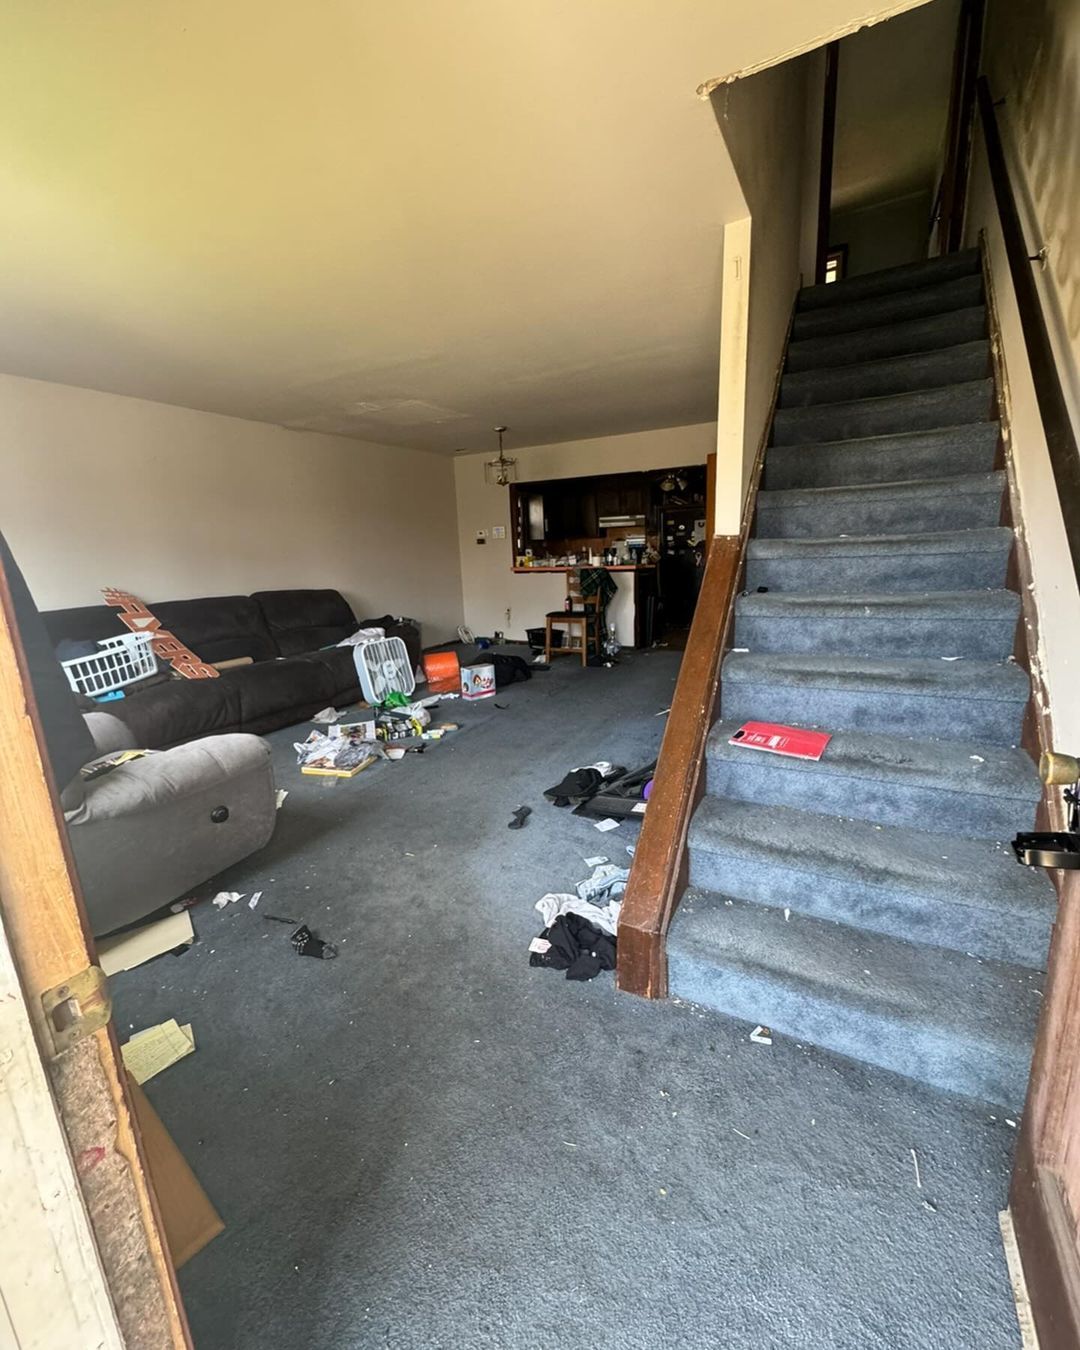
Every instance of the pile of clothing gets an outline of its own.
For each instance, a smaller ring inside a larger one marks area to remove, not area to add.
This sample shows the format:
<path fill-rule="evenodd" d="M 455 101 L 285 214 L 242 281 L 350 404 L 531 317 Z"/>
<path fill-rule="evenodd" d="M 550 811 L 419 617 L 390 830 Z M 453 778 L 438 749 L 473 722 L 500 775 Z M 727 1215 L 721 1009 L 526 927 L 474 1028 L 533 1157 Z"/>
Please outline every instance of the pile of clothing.
<path fill-rule="evenodd" d="M 591 877 L 577 885 L 575 894 L 548 893 L 534 906 L 541 915 L 545 925 L 541 934 L 530 943 L 530 965 L 565 971 L 567 980 L 592 980 L 600 971 L 615 969 L 617 925 L 629 872 L 604 860 L 595 866 Z"/>
<path fill-rule="evenodd" d="M 656 762 L 630 770 L 603 760 L 593 764 L 573 769 L 557 784 L 545 790 L 543 795 L 557 807 L 574 807 L 574 814 L 622 819 L 642 812 L 650 795 Z"/>

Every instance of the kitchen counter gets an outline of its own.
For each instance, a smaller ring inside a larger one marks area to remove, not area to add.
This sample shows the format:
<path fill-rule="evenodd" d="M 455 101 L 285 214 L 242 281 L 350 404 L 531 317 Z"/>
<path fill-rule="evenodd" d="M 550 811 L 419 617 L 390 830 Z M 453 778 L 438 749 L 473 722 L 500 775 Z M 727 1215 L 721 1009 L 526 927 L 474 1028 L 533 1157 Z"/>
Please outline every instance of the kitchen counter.
<path fill-rule="evenodd" d="M 526 567 L 513 567 L 513 572 L 522 574 L 539 573 L 559 573 L 564 574 L 568 571 L 593 566 L 587 563 L 575 563 L 577 564 L 541 565 Z M 612 572 L 655 571 L 655 564 L 620 564 L 612 565 L 596 564 L 598 568 Z"/>
<path fill-rule="evenodd" d="M 651 564 L 623 564 L 607 567 L 616 589 L 608 602 L 606 613 L 607 625 L 614 626 L 618 642 L 625 647 L 645 646 L 652 640 L 657 591 L 657 567 Z M 511 569 L 518 576 L 536 572 L 541 579 L 530 582 L 528 586 L 515 581 L 514 585 L 521 588 L 521 613 L 527 615 L 524 626 L 543 626 L 545 612 L 561 610 L 567 593 L 567 574 L 589 564 L 528 566 Z"/>

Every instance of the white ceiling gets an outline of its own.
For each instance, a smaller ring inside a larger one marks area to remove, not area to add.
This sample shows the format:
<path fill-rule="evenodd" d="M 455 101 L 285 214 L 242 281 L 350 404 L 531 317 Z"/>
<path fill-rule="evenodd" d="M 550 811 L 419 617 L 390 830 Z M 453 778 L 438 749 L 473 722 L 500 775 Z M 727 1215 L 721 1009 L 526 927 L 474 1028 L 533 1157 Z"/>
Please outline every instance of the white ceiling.
<path fill-rule="evenodd" d="M 933 192 L 940 172 L 960 0 L 935 0 L 927 5 L 845 38 L 840 45 L 832 203 L 833 212 L 884 202 L 918 192 Z"/>
<path fill-rule="evenodd" d="M 715 412 L 719 229 L 740 210 L 740 198 L 702 82 L 809 47 L 881 12 L 858 0 L 409 0 L 91 0 L 7 0 L 0 28 L 0 370 L 289 425 L 436 450 L 490 446 L 492 423 L 510 424 L 509 447 L 708 420 Z"/>

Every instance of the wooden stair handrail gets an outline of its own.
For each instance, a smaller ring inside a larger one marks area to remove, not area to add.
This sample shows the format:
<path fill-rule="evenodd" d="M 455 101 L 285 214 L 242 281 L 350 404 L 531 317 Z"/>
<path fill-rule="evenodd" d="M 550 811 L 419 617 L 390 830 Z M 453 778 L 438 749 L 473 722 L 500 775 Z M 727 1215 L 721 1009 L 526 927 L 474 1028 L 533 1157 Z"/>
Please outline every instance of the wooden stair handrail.
<path fill-rule="evenodd" d="M 704 793 L 704 753 L 706 739 L 716 717 L 720 688 L 721 665 L 728 649 L 736 599 L 742 586 L 746 549 L 754 519 L 765 453 L 778 400 L 791 326 L 789 322 L 763 434 L 752 466 L 738 535 L 713 535 L 708 547 L 704 575 L 659 754 L 653 786 L 625 892 L 618 927 L 616 980 L 619 990 L 651 998 L 667 996 L 666 937 L 688 880 L 687 836 L 692 814 Z"/>
<path fill-rule="evenodd" d="M 711 727 L 720 686 L 720 666 L 726 649 L 743 554 L 741 536 L 714 536 L 709 546 L 704 576 L 661 747 L 653 788 L 633 861 L 618 926 L 617 984 L 620 990 L 658 999 L 667 994 L 665 937 L 687 880 L 686 840 L 691 816 L 704 791 L 704 746 Z"/>

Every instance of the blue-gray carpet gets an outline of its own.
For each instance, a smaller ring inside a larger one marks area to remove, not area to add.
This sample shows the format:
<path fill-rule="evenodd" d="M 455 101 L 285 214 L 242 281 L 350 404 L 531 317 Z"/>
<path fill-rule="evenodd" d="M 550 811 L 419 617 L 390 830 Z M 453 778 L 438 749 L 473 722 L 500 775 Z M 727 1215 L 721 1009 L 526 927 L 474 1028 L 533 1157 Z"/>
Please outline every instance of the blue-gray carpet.
<path fill-rule="evenodd" d="M 676 1003 L 652 1004 L 615 993 L 610 974 L 584 986 L 527 965 L 526 945 L 539 929 L 534 900 L 585 876 L 584 856 L 622 858 L 634 826 L 605 835 L 540 796 L 568 768 L 602 757 L 633 764 L 655 755 L 677 672 L 675 653 L 631 654 L 616 670 L 583 671 L 570 661 L 500 693 L 498 703 L 446 708 L 463 730 L 425 753 L 336 784 L 299 777 L 286 731 L 273 735 L 279 784 L 291 790 L 270 847 L 220 880 L 239 891 L 264 890 L 260 908 L 196 909 L 197 945 L 114 980 L 120 1035 L 170 1016 L 193 1023 L 199 1049 L 147 1085 L 149 1094 L 222 1213 L 228 1228 L 180 1273 L 198 1350 L 578 1350 L 813 1348 L 817 1350 L 996 1350 L 1018 1344 L 995 1212 L 1004 1204 L 1013 1133 L 1003 1113 L 780 1037 L 771 1048 L 749 1043 L 747 1026 Z M 263 911 L 303 918 L 341 950 L 334 963 L 295 957 L 285 927 L 264 921 Z M 523 832 L 505 828 L 519 802 L 534 808 Z"/>
<path fill-rule="evenodd" d="M 733 649 L 724 658 L 719 722 L 710 731 L 706 755 L 706 790 L 690 829 L 690 891 L 676 914 L 668 945 L 670 988 L 689 1000 L 942 1087 L 1017 1109 L 1023 1102 L 1056 897 L 1047 876 L 1018 866 L 1006 841 L 1033 825 L 1041 790 L 1032 759 L 1018 744 L 1031 684 L 1013 655 L 1021 604 L 1010 578 L 1013 530 L 1001 521 L 1005 473 L 995 466 L 999 433 L 979 253 L 972 250 L 804 291 L 800 293 L 747 556 L 745 592 L 737 599 Z M 817 728 L 832 735 L 819 763 L 780 757 L 730 743 L 747 720 Z"/>

